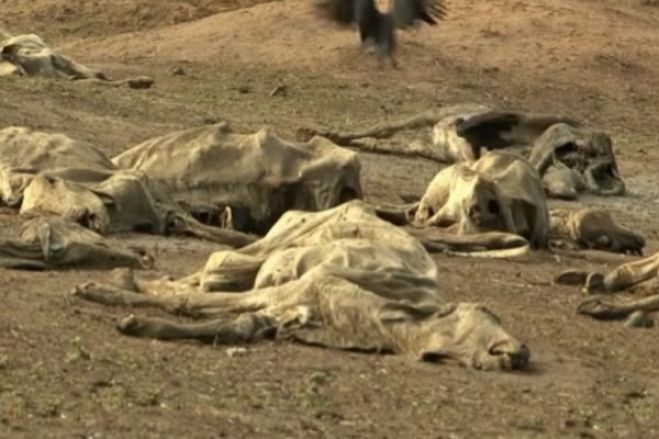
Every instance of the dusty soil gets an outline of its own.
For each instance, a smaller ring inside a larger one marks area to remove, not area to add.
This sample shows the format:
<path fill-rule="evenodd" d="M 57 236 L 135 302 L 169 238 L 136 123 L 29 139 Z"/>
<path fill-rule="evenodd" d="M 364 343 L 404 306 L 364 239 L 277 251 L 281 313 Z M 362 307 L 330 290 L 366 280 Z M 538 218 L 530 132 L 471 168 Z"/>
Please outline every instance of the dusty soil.
<path fill-rule="evenodd" d="M 113 155 L 144 139 L 169 131 L 227 118 L 238 130 L 252 130 L 268 125 L 287 137 L 309 122 L 350 129 L 422 111 L 443 104 L 470 101 L 514 108 L 567 113 L 611 133 L 630 195 L 613 199 L 587 198 L 580 203 L 607 207 L 619 221 L 640 231 L 649 239 L 648 253 L 659 251 L 659 153 L 656 148 L 656 131 L 659 126 L 659 10 L 655 2 L 636 0 L 534 0 L 450 1 L 451 15 L 439 28 L 420 28 L 401 37 L 400 70 L 377 70 L 375 60 L 360 53 L 355 32 L 342 32 L 313 18 L 305 1 L 286 0 L 260 4 L 258 0 L 187 1 L 165 0 L 80 1 L 64 0 L 0 0 L 1 26 L 14 33 L 36 32 L 83 63 L 106 69 L 111 75 L 147 74 L 156 78 L 156 88 L 144 91 L 113 89 L 39 79 L 4 79 L 0 88 L 0 127 L 15 124 L 64 133 L 92 142 Z M 656 437 L 659 433 L 658 345 L 655 330 L 627 330 L 618 323 L 601 323 L 574 314 L 582 295 L 577 289 L 551 285 L 553 275 L 569 267 L 606 269 L 630 257 L 588 252 L 568 257 L 539 252 L 519 260 L 491 261 L 436 257 L 446 295 L 451 300 L 482 301 L 495 309 L 511 332 L 528 341 L 533 355 L 533 369 L 525 373 L 478 373 L 454 367 L 420 364 L 405 358 L 368 356 L 272 343 L 250 346 L 245 355 L 229 357 L 226 346 L 152 342 L 119 336 L 113 325 L 131 310 L 108 309 L 70 299 L 68 293 L 78 282 L 107 279 L 107 272 L 73 270 L 53 273 L 0 271 L 0 437 L 379 437 L 449 438 L 476 437 Z M 362 154 L 363 184 L 369 200 L 396 201 L 399 194 L 421 193 L 439 166 L 426 160 Z M 215 246 L 200 241 L 136 236 L 120 237 L 158 250 L 157 274 L 185 275 L 201 266 Z M 13 211 L 1 209 L 0 236 L 15 234 L 19 221 Z M 270 96 L 270 91 L 282 84 L 288 88 L 285 96 Z M 182 67 L 187 75 L 171 75 L 175 67 Z"/>

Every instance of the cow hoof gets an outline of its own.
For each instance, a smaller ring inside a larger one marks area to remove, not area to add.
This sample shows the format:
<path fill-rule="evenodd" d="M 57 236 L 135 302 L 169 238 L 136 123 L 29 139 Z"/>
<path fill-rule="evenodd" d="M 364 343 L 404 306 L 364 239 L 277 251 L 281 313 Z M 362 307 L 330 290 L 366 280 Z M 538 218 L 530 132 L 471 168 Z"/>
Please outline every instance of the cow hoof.
<path fill-rule="evenodd" d="M 555 277 L 554 282 L 557 284 L 575 286 L 581 286 L 585 285 L 588 277 L 588 272 L 572 269 L 561 272 Z"/>
<path fill-rule="evenodd" d="M 596 294 L 605 292 L 606 288 L 605 287 L 604 276 L 600 273 L 590 273 L 587 278 L 584 286 L 583 291 L 588 294 Z"/>
<path fill-rule="evenodd" d="M 79 284 L 74 287 L 71 291 L 70 294 L 75 297 L 79 297 L 84 298 L 87 296 L 87 290 L 88 290 L 96 283 L 92 282 L 84 282 L 86 283 Z"/>
<path fill-rule="evenodd" d="M 136 335 L 140 332 L 141 325 L 138 318 L 132 314 L 125 318 L 117 325 L 117 329 L 123 334 L 128 335 Z"/>
<path fill-rule="evenodd" d="M 151 88 L 154 83 L 154 79 L 144 76 L 146 77 L 141 77 L 130 79 L 127 81 L 128 85 L 131 89 L 146 89 Z"/>
<path fill-rule="evenodd" d="M 647 313 L 639 310 L 631 314 L 625 323 L 624 326 L 628 328 L 653 328 L 655 323 L 653 318 Z"/>

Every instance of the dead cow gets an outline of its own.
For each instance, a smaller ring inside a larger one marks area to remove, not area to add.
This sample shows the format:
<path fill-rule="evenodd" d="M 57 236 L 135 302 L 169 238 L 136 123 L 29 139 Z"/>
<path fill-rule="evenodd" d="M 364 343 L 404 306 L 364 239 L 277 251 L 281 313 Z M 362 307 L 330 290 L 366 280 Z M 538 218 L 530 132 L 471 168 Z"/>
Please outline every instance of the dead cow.
<path fill-rule="evenodd" d="M 199 218 L 219 218 L 224 212 L 230 216 L 233 227 L 240 231 L 264 234 L 285 211 L 293 209 L 318 211 L 330 208 L 348 200 L 361 197 L 360 164 L 354 152 L 341 148 L 324 138 L 316 137 L 307 142 L 299 143 L 284 140 L 266 128 L 251 134 L 234 133 L 226 123 L 219 124 L 172 133 L 146 141 L 115 157 L 113 161 L 118 167 L 144 172 L 154 184 Z"/>
<path fill-rule="evenodd" d="M 646 243 L 642 236 L 630 230 L 615 223 L 609 212 L 600 209 L 590 208 L 585 208 L 572 211 L 561 209 L 550 209 L 550 238 L 552 246 L 576 249 L 590 249 L 621 253 L 641 255 Z"/>
<path fill-rule="evenodd" d="M 82 225 L 101 234 L 130 231 L 138 231 L 156 234 L 181 233 L 190 234 L 230 245 L 244 245 L 255 240 L 250 236 L 234 231 L 205 226 L 192 218 L 180 205 L 154 186 L 143 172 L 119 169 L 99 150 L 90 144 L 72 139 L 64 134 L 40 132 L 23 127 L 8 127 L 0 130 L 0 204 L 20 209 L 21 216 L 29 218 L 45 215 L 55 215 Z"/>
<path fill-rule="evenodd" d="M 481 157 L 483 149 L 488 150 L 494 150 L 506 148 L 523 148 L 533 144 L 548 128 L 558 123 L 578 124 L 577 122 L 567 117 L 548 114 L 520 112 L 510 112 L 498 111 L 483 105 L 456 105 L 435 124 L 432 131 L 432 147 L 436 152 L 438 160 L 448 163 L 477 160 Z"/>
<path fill-rule="evenodd" d="M 455 164 L 440 171 L 430 184 L 414 212 L 414 225 L 422 227 L 450 227 L 459 235 L 477 235 L 493 231 L 513 233 L 525 238 L 534 248 L 545 248 L 549 245 L 577 249 L 584 248 L 623 253 L 641 254 L 646 240 L 637 233 L 616 224 L 609 213 L 601 209 L 585 208 L 576 210 L 548 209 L 547 198 L 539 175 L 526 159 L 517 154 L 505 151 L 486 152 L 478 161 Z"/>
<path fill-rule="evenodd" d="M 34 34 L 24 34 L 15 36 L 9 36 L 0 42 L 0 76 L 16 75 L 21 76 L 39 76 L 53 78 L 61 78 L 111 86 L 127 86 L 131 88 L 150 88 L 154 80 L 146 76 L 121 80 L 111 80 L 103 73 L 78 63 L 70 58 L 54 51 L 38 36 Z"/>
<path fill-rule="evenodd" d="M 306 138 L 314 134 L 321 134 L 342 145 L 349 145 L 371 151 L 420 156 L 449 164 L 465 162 L 470 163 L 480 158 L 485 151 L 506 149 L 528 158 L 541 177 L 549 197 L 573 199 L 584 191 L 599 195 L 623 195 L 625 187 L 616 165 L 611 138 L 605 133 L 582 126 L 580 122 L 565 116 L 519 111 L 500 111 L 488 106 L 476 104 L 461 104 L 447 106 L 415 115 L 404 120 L 379 123 L 371 128 L 355 132 L 346 132 L 312 128 L 299 129 L 299 134 Z M 378 141 L 404 130 L 423 128 L 432 126 L 430 138 L 413 141 Z"/>
<path fill-rule="evenodd" d="M 583 286 L 585 291 L 591 294 L 606 294 L 618 292 L 646 283 L 659 280 L 659 253 L 651 256 L 635 261 L 622 264 L 605 275 L 598 272 L 590 272 L 579 270 L 569 270 L 558 275 L 556 279 L 557 283 Z"/>
<path fill-rule="evenodd" d="M 170 294 L 154 295 L 154 283 L 141 283 L 130 279 L 119 287 L 89 283 L 79 286 L 74 293 L 79 297 L 105 304 L 159 307 L 175 313 L 208 318 L 201 322 L 181 323 L 165 319 L 130 316 L 119 325 L 119 331 L 130 335 L 170 340 L 192 338 L 217 343 L 245 343 L 272 336 L 307 344 L 341 349 L 402 354 L 430 361 L 453 360 L 469 368 L 495 370 L 518 369 L 526 366 L 530 356 L 528 348 L 502 329 L 499 319 L 483 305 L 472 303 L 448 304 L 440 295 L 436 265 L 421 244 L 403 230 L 377 218 L 373 210 L 359 201 L 354 201 L 320 213 L 287 212 L 263 239 L 239 250 L 219 252 L 212 256 L 202 272 L 178 283 Z"/>

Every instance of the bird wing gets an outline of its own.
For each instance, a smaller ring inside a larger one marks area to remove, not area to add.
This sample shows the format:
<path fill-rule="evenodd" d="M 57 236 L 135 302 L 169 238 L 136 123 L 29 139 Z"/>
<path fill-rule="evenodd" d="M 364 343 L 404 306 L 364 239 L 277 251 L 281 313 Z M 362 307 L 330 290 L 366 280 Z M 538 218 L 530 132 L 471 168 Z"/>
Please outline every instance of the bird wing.
<path fill-rule="evenodd" d="M 323 19 L 344 25 L 348 25 L 357 22 L 357 4 L 365 0 L 312 0 L 312 3 L 317 16 Z"/>
<path fill-rule="evenodd" d="M 512 144 L 505 138 L 505 134 L 514 128 L 519 122 L 520 118 L 518 114 L 493 111 L 475 114 L 465 118 L 458 123 L 456 127 L 456 133 L 461 137 L 466 139 L 473 146 L 477 148 L 484 147 L 492 149 L 503 148 Z"/>
<path fill-rule="evenodd" d="M 393 0 L 392 14 L 395 27 L 403 29 L 415 25 L 417 20 L 421 20 L 431 25 L 436 25 L 438 20 L 444 19 L 447 13 L 447 9 L 445 0 Z"/>

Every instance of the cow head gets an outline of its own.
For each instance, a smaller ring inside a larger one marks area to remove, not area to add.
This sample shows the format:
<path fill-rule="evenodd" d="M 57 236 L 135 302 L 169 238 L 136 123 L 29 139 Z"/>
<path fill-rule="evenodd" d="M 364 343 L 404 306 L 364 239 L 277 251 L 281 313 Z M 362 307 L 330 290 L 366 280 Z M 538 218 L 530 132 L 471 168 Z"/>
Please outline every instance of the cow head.
<path fill-rule="evenodd" d="M 542 248 L 546 247 L 549 222 L 547 204 L 539 175 L 523 157 L 513 154 L 497 151 L 487 152 L 477 162 L 456 164 L 439 172 L 432 182 L 421 200 L 415 213 L 414 222 L 417 226 L 430 226 L 447 227 L 455 225 L 459 234 L 471 234 L 495 231 L 513 233 L 523 237 L 534 247 Z"/>
<path fill-rule="evenodd" d="M 625 191 L 625 185 L 620 175 L 613 151 L 611 138 L 604 133 L 575 127 L 565 124 L 557 124 L 547 129 L 535 142 L 529 159 L 533 165 L 543 177 L 543 182 L 550 196 L 561 198 L 575 198 L 576 194 L 585 190 L 595 194 L 606 195 L 622 195 Z"/>
<path fill-rule="evenodd" d="M 527 346 L 519 341 L 504 330 L 499 317 L 482 304 L 478 303 L 460 303 L 456 305 L 448 306 L 444 311 L 437 314 L 428 322 L 428 344 L 422 349 L 421 359 L 428 361 L 456 361 L 465 367 L 480 370 L 514 370 L 523 369 L 528 365 L 530 357 L 530 351 Z"/>
<path fill-rule="evenodd" d="M 552 238 L 556 244 L 561 245 L 571 241 L 582 247 L 606 251 L 635 254 L 641 255 L 646 244 L 645 239 L 637 233 L 615 223 L 609 212 L 599 209 L 586 208 L 575 211 L 567 211 L 559 209 L 553 209 L 550 216 L 551 232 Z"/>
<path fill-rule="evenodd" d="M 467 164 L 457 164 L 441 171 L 430 184 L 426 192 L 414 212 L 414 223 L 419 226 L 430 226 L 447 227 L 454 224 L 458 224 L 458 233 L 475 233 L 494 230 L 506 231 L 508 225 L 505 220 L 505 201 L 501 199 L 501 194 L 494 182 L 474 171 Z"/>

